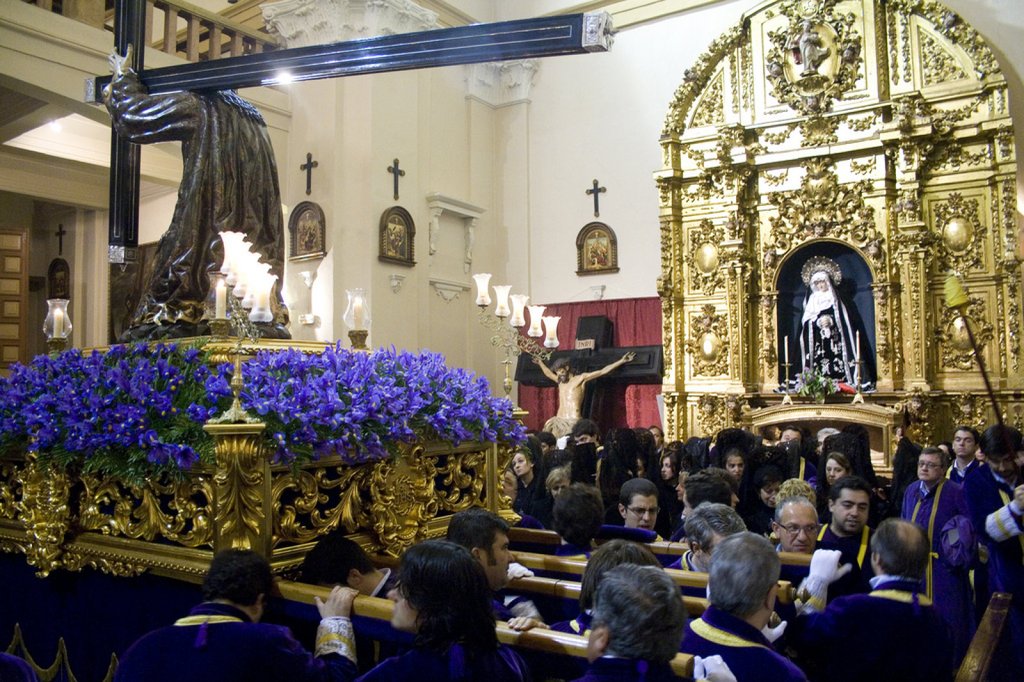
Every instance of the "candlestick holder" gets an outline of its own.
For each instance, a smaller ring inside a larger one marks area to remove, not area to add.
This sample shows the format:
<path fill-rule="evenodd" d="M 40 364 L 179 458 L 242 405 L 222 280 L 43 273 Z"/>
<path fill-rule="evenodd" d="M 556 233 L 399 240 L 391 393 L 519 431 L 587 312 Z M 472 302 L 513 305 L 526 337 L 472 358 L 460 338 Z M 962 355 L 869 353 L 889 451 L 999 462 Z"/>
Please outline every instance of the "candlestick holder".
<path fill-rule="evenodd" d="M 369 351 L 366 342 L 368 335 L 368 330 L 364 329 L 353 329 L 348 332 L 348 336 L 350 340 L 352 350 L 359 351 Z"/>
<path fill-rule="evenodd" d="M 784 391 L 784 397 L 781 405 L 794 405 L 790 390 L 790 369 L 793 363 L 786 362 L 780 364 L 784 369 L 784 374 L 785 380 L 783 385 Z"/>
<path fill-rule="evenodd" d="M 508 323 L 508 316 L 491 315 L 487 311 L 487 305 L 479 305 L 479 312 L 478 319 L 486 328 L 492 332 L 491 341 L 492 346 L 502 348 L 505 356 L 501 363 L 504 367 L 503 387 L 505 398 L 510 400 L 512 386 L 511 367 L 513 360 L 525 352 L 535 359 L 549 360 L 553 351 L 544 348 L 531 338 L 522 335 L 517 328 Z M 515 410 L 520 409 L 515 404 Z"/>
<path fill-rule="evenodd" d="M 211 320 L 211 331 L 216 335 L 229 336 L 228 326 L 238 339 L 234 347 L 229 353 L 233 360 L 234 368 L 230 385 L 233 396 L 232 406 L 218 417 L 210 419 L 209 423 L 219 424 L 232 423 L 259 423 L 259 419 L 252 416 L 240 404 L 240 394 L 244 386 L 242 366 L 242 357 L 245 353 L 243 343 L 246 339 L 254 345 L 258 343 L 261 333 L 254 323 L 250 320 L 240 301 L 234 296 L 228 296 L 228 306 L 231 312 L 231 318 Z"/>
<path fill-rule="evenodd" d="M 855 360 L 855 384 L 856 392 L 850 404 L 863 404 L 865 401 L 861 389 L 862 384 L 861 377 L 861 372 L 863 361 L 859 358 Z"/>
<path fill-rule="evenodd" d="M 68 339 L 65 337 L 54 337 L 47 340 L 47 349 L 50 354 L 59 354 L 68 349 Z"/>

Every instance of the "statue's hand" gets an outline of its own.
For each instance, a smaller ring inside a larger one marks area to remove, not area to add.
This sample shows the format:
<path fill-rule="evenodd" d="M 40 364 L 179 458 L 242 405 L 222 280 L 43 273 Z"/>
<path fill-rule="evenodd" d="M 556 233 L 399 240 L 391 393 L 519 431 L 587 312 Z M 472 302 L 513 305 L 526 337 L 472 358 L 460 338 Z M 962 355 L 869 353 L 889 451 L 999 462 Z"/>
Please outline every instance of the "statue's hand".
<path fill-rule="evenodd" d="M 133 51 L 133 46 L 129 44 L 123 57 L 118 54 L 116 50 L 108 56 L 108 62 L 113 73 L 114 79 L 121 78 L 131 68 L 126 65 L 131 62 Z"/>
<path fill-rule="evenodd" d="M 622 357 L 626 364 L 634 360 L 636 356 L 636 352 L 626 352 Z"/>
<path fill-rule="evenodd" d="M 131 61 L 133 50 L 133 46 L 129 44 L 123 57 L 117 53 L 116 48 L 108 57 L 108 63 L 111 69 L 113 76 L 111 83 L 104 87 L 103 92 L 104 102 L 108 101 L 111 95 L 113 83 L 122 78 L 131 69 L 128 65 Z"/>

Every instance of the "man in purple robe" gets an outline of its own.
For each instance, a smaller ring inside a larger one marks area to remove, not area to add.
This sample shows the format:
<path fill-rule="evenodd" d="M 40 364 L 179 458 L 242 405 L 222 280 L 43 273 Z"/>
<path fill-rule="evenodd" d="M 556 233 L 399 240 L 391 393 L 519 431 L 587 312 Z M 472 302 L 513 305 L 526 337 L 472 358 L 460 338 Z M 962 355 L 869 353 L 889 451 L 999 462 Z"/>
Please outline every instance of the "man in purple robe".
<path fill-rule="evenodd" d="M 928 539 L 919 526 L 897 519 L 886 519 L 872 536 L 870 562 L 874 572 L 870 594 L 854 594 L 836 599 L 824 607 L 824 598 L 828 585 L 847 570 L 834 551 L 815 551 L 809 576 L 802 586 L 811 596 L 800 608 L 801 614 L 791 626 L 789 636 L 804 659 L 820 665 L 820 679 L 835 682 L 898 680 L 902 682 L 940 682 L 952 679 L 953 665 L 949 635 L 944 621 L 921 591 L 929 557 Z"/>
<path fill-rule="evenodd" d="M 265 558 L 249 550 L 226 550 L 215 555 L 203 585 L 204 602 L 174 624 L 154 631 L 140 638 L 122 656 L 115 677 L 118 682 L 144 680 L 156 682 L 186 680 L 227 682 L 249 680 L 348 680 L 347 663 L 333 643 L 352 640 L 351 626 L 341 620 L 346 613 L 336 593 L 323 603 L 317 597 L 317 605 L 322 618 L 317 635 L 317 656 L 313 656 L 296 641 L 285 627 L 260 623 L 266 601 L 273 587 L 271 568 Z"/>
<path fill-rule="evenodd" d="M 954 647 L 954 661 L 959 665 L 974 633 L 974 612 L 969 570 L 975 555 L 977 542 L 961 487 L 943 477 L 945 465 L 942 450 L 926 446 L 918 457 L 918 484 L 909 486 L 903 500 L 901 518 L 916 524 L 926 531 L 931 546 L 926 577 L 926 596 L 933 600 L 936 609 L 950 628 Z"/>
<path fill-rule="evenodd" d="M 699 619 L 690 622 L 683 637 L 681 651 L 698 656 L 721 656 L 738 680 L 756 680 L 760 682 L 800 682 L 808 678 L 795 664 L 776 652 L 764 632 L 774 608 L 780 570 L 779 557 L 767 539 L 746 531 L 726 537 L 716 546 L 710 568 L 708 590 L 709 606 Z"/>
<path fill-rule="evenodd" d="M 1000 424 L 988 428 L 981 436 L 980 449 L 985 464 L 968 475 L 964 485 L 964 491 L 972 522 L 988 552 L 988 570 L 989 586 L 993 592 L 1006 592 L 1013 595 L 1008 622 L 1003 634 L 1004 645 L 994 658 L 992 679 L 1019 679 L 1024 666 L 1024 555 L 1024 477 L 1017 462 L 1017 457 L 1024 449 L 1020 430 Z"/>

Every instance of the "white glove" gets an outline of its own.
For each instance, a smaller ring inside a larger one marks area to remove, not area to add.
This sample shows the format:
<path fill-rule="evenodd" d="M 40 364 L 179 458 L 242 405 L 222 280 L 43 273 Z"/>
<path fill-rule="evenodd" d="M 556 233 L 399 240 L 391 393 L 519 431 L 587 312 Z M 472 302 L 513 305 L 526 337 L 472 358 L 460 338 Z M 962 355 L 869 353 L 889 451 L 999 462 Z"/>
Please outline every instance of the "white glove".
<path fill-rule="evenodd" d="M 699 656 L 694 656 L 694 679 L 698 680 L 705 679 L 711 682 L 737 682 L 737 679 L 719 654 L 703 658 Z"/>
<path fill-rule="evenodd" d="M 774 643 L 782 636 L 788 626 L 788 622 L 783 620 L 779 625 L 773 628 L 767 625 L 762 628 L 761 633 L 769 642 Z"/>
<path fill-rule="evenodd" d="M 809 598 L 797 608 L 800 614 L 824 610 L 829 585 L 850 572 L 853 568 L 852 564 L 838 565 L 841 558 L 841 552 L 837 550 L 819 550 L 813 553 L 808 576 L 803 582 L 798 592 L 808 592 Z"/>
<path fill-rule="evenodd" d="M 509 580 L 526 577 L 534 577 L 534 573 L 529 569 L 522 565 L 516 562 L 510 562 L 508 567 L 507 576 Z"/>

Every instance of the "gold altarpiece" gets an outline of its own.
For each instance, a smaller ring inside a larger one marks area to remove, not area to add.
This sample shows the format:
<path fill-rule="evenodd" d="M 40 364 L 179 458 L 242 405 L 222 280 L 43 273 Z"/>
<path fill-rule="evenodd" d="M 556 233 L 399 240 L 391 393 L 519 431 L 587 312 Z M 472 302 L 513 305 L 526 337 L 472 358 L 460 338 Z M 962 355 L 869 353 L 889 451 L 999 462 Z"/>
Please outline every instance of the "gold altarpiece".
<path fill-rule="evenodd" d="M 1016 210 L 1016 159 L 1006 85 L 994 56 L 977 32 L 944 6 L 924 0 L 801 0 L 763 3 L 715 41 L 685 74 L 668 111 L 661 141 L 664 167 L 654 174 L 660 193 L 662 272 L 658 285 L 663 306 L 666 430 L 670 436 L 710 435 L 727 426 L 758 426 L 786 421 L 870 421 L 887 460 L 896 426 L 909 425 L 910 435 L 922 443 L 948 439 L 953 423 L 985 425 L 993 416 L 961 317 L 945 305 L 942 284 L 950 271 L 960 276 L 970 297 L 967 313 L 1007 421 L 1021 428 L 1024 417 L 1024 374 L 1021 369 L 1021 277 Z M 866 406 L 849 405 L 851 396 L 833 397 L 826 406 L 781 404 L 781 324 L 788 305 L 781 276 L 814 254 L 841 252 L 866 278 L 861 314 L 875 391 L 865 394 Z"/>

